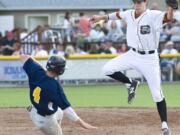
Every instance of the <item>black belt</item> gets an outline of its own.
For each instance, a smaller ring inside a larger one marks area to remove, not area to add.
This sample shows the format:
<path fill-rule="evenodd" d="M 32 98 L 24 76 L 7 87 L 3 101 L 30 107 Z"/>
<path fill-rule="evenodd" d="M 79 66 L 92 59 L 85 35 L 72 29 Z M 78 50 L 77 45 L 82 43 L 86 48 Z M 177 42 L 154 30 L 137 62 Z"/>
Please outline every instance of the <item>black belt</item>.
<path fill-rule="evenodd" d="M 131 48 L 133 51 L 143 55 L 148 54 L 152 54 L 156 52 L 155 50 L 145 51 L 141 51 L 131 47 Z"/>

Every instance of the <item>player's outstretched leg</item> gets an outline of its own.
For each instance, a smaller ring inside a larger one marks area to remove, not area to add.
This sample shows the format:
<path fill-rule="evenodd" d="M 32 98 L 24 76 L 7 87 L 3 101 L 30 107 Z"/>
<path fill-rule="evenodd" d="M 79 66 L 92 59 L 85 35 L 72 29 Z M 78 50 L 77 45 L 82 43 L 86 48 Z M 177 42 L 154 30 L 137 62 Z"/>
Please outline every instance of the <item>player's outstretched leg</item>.
<path fill-rule="evenodd" d="M 132 103 L 133 99 L 135 98 L 135 94 L 139 84 L 139 81 L 129 79 L 129 78 L 122 73 L 120 72 L 116 72 L 110 75 L 106 75 L 108 76 L 125 84 L 126 84 L 128 91 L 128 102 L 129 104 Z"/>
<path fill-rule="evenodd" d="M 157 102 L 157 108 L 161 119 L 162 125 L 162 129 L 163 135 L 171 135 L 170 131 L 168 127 L 167 120 L 167 113 L 166 102 L 164 98 L 163 101 L 159 102 Z"/>

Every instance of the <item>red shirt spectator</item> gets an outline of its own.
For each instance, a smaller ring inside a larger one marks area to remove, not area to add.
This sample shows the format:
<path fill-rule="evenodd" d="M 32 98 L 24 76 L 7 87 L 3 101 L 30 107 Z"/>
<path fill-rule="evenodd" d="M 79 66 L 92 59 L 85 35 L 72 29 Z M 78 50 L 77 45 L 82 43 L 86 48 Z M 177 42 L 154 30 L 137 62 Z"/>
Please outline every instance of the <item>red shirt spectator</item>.
<path fill-rule="evenodd" d="M 86 33 L 86 34 L 88 37 L 91 29 L 90 23 L 87 17 L 85 17 L 84 13 L 80 13 L 80 21 L 79 19 L 80 23 L 80 26 L 84 33 Z"/>

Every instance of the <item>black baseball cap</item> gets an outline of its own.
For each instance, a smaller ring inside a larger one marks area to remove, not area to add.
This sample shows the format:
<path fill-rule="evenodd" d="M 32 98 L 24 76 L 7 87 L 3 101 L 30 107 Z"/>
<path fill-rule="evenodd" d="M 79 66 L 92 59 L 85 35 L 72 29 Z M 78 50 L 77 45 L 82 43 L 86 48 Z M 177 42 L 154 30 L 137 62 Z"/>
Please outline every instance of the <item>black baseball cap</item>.
<path fill-rule="evenodd" d="M 146 0 L 133 0 L 134 3 L 138 2 L 136 3 L 146 2 Z"/>

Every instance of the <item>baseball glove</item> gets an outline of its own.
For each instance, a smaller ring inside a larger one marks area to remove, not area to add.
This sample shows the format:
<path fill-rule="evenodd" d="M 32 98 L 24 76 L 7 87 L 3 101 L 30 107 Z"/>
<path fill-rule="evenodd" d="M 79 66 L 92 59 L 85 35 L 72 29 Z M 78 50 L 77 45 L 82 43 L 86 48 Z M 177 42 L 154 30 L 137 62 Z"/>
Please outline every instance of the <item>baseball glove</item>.
<path fill-rule="evenodd" d="M 178 1 L 176 0 L 166 0 L 166 4 L 174 9 L 178 9 Z"/>

